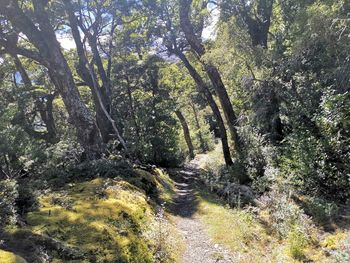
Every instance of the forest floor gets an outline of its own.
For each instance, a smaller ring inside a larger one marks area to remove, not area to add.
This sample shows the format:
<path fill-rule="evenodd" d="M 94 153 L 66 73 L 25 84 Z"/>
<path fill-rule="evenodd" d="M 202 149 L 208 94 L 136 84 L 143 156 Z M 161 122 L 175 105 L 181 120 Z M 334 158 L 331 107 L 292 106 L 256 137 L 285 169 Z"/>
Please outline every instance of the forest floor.
<path fill-rule="evenodd" d="M 175 222 L 178 231 L 182 237 L 184 245 L 184 251 L 181 262 L 186 263 L 228 263 L 233 262 L 230 252 L 220 245 L 212 241 L 208 234 L 207 226 L 203 224 L 198 211 L 197 213 L 199 201 L 196 195 L 196 190 L 200 183 L 198 181 L 198 175 L 201 171 L 198 164 L 203 161 L 202 159 L 207 157 L 207 155 L 199 155 L 193 160 L 181 169 L 171 169 L 169 172 L 172 178 L 175 182 L 176 190 L 170 210 L 171 214 L 175 215 Z"/>

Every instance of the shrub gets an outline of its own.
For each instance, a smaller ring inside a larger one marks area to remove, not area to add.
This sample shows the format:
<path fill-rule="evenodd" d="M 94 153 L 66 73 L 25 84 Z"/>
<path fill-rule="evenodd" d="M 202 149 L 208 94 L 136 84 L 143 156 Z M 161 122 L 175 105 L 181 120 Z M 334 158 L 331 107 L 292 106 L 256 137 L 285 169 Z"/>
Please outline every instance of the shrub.
<path fill-rule="evenodd" d="M 150 225 L 148 230 L 144 234 L 146 239 L 151 241 L 151 246 L 153 257 L 154 263 L 167 263 L 173 262 L 173 257 L 175 253 L 176 249 L 174 245 L 176 242 L 172 236 L 172 231 L 171 226 L 167 220 L 164 213 L 164 206 L 159 206 L 153 220 L 153 221 Z"/>
<path fill-rule="evenodd" d="M 9 224 L 15 224 L 17 221 L 18 215 L 16 205 L 16 200 L 18 196 L 18 186 L 16 181 L 14 180 L 7 179 L 5 180 L 0 181 L 0 228 L 4 227 Z"/>
<path fill-rule="evenodd" d="M 290 257 L 301 260 L 304 254 L 303 250 L 305 246 L 308 242 L 304 232 L 302 228 L 301 230 L 298 226 L 294 225 L 288 234 L 287 241 L 287 251 Z"/>
<path fill-rule="evenodd" d="M 335 216 L 338 211 L 338 206 L 333 202 L 325 200 L 321 198 L 315 197 L 311 197 L 307 198 L 306 196 L 305 200 L 302 201 L 304 206 L 305 212 L 311 216 L 317 223 L 323 225 L 329 223 L 329 222 L 333 216 Z"/>
<path fill-rule="evenodd" d="M 298 226 L 301 228 L 299 230 L 304 232 L 308 236 L 314 228 L 310 218 L 304 214 L 303 210 L 292 200 L 290 190 L 286 186 L 280 189 L 276 188 L 260 197 L 258 201 L 259 208 L 268 212 L 269 217 L 268 221 L 273 231 L 277 233 L 280 238 L 284 238 L 288 237 L 289 233 L 294 230 L 294 226 Z"/>
<path fill-rule="evenodd" d="M 343 262 L 350 262 L 350 236 L 349 236 L 343 240 L 337 245 L 336 249 L 330 252 L 330 253 L 332 257 L 335 261 L 340 263 Z"/>
<path fill-rule="evenodd" d="M 38 198 L 38 194 L 33 188 L 33 186 L 26 181 L 25 181 L 18 183 L 18 195 L 16 200 L 16 204 L 19 214 L 22 215 L 28 212 L 35 210 L 38 206 L 39 204 L 37 198 Z"/>

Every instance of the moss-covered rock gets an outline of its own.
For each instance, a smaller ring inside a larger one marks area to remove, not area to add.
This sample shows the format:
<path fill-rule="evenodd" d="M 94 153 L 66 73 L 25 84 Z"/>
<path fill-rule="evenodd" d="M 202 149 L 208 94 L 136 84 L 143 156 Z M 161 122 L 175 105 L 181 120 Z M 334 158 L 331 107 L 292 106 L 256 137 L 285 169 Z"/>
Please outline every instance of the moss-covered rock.
<path fill-rule="evenodd" d="M 10 252 L 3 250 L 0 249 L 0 263 L 26 263 L 28 262 L 21 257 L 11 252 Z"/>
<path fill-rule="evenodd" d="M 85 164 L 70 170 L 67 175 L 61 174 L 63 178 L 53 175 L 49 177 L 38 178 L 38 182 L 46 179 L 49 184 L 35 188 L 41 193 L 38 197 L 38 205 L 36 210 L 28 212 L 23 219 L 26 224 L 22 228 L 12 227 L 0 234 L 0 239 L 13 251 L 23 256 L 27 261 L 32 263 L 41 262 L 45 259 L 51 262 L 140 262 L 145 263 L 154 261 L 155 247 L 156 241 L 149 238 L 152 227 L 157 225 L 155 217 L 161 203 L 170 198 L 173 191 L 173 182 L 162 170 L 151 167 L 133 166 L 125 162 L 118 162 L 103 160 L 95 163 Z M 36 184 L 31 182 L 34 190 Z"/>
<path fill-rule="evenodd" d="M 131 185 L 127 182 L 118 180 L 97 178 L 90 181 L 75 184 L 68 189 L 53 192 L 41 197 L 40 200 L 41 208 L 37 211 L 29 213 L 27 217 L 27 221 L 32 231 L 38 233 L 52 237 L 63 242 L 68 246 L 79 250 L 89 262 L 152 262 L 152 255 L 147 247 L 147 243 L 142 236 L 143 229 L 152 218 L 152 210 L 147 201 L 146 195 L 139 189 Z M 59 251 L 48 251 L 56 260 L 64 259 L 65 255 L 60 255 Z"/>

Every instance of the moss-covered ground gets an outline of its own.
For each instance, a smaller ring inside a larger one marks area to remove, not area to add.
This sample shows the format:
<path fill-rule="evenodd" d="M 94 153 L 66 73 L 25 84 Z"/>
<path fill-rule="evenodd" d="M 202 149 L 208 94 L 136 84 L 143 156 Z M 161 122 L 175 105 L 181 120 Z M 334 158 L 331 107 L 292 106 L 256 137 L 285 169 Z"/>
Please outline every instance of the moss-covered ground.
<path fill-rule="evenodd" d="M 158 253 L 166 254 L 168 262 L 174 261 L 174 256 L 169 248 L 161 248 L 165 251 L 159 251 L 158 244 L 163 237 L 157 232 L 159 224 L 164 224 L 156 217 L 162 202 L 170 200 L 173 190 L 173 184 L 165 172 L 160 169 L 147 169 L 133 168 L 132 177 L 108 176 L 91 178 L 87 180 L 80 179 L 40 193 L 39 200 L 39 208 L 25 215 L 25 226 L 8 228 L 1 238 L 11 250 L 20 255 L 29 262 L 40 262 L 44 257 L 51 262 L 121 262 L 140 263 L 155 262 Z M 26 262 L 18 256 L 9 252 L 0 251 L 0 263 L 15 262 Z"/>
<path fill-rule="evenodd" d="M 3 263 L 26 263 L 26 261 L 21 257 L 11 252 L 6 251 L 2 250 L 0 250 L 0 261 Z"/>

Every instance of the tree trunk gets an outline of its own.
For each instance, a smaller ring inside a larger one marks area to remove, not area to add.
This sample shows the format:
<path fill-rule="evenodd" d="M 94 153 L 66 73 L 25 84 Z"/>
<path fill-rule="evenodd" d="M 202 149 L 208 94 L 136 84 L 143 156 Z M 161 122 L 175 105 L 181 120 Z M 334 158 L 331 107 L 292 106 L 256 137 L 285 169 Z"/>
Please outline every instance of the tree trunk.
<path fill-rule="evenodd" d="M 175 113 L 179 120 L 183 129 L 185 140 L 188 147 L 189 152 L 189 156 L 191 160 L 192 159 L 195 157 L 193 143 L 192 145 L 192 140 L 190 134 L 189 128 L 185 118 L 180 110 L 176 110 Z"/>
<path fill-rule="evenodd" d="M 38 139 L 42 139 L 51 144 L 57 143 L 60 140 L 57 136 L 54 118 L 53 115 L 53 101 L 55 97 L 55 94 L 48 94 L 39 98 L 35 98 L 36 107 L 39 112 L 41 118 L 46 128 L 46 132 L 41 132 L 37 131 L 32 127 L 32 123 L 28 122 L 26 116 L 24 108 L 24 100 L 19 100 L 18 102 L 19 112 L 13 121 L 13 123 L 20 125 L 28 135 Z M 14 60 L 15 65 L 17 70 L 20 74 L 25 87 L 25 91 L 32 91 L 33 89 L 32 83 L 29 77 L 20 60 L 16 54 L 11 54 Z M 14 75 L 14 83 L 17 87 L 17 81 Z"/>
<path fill-rule="evenodd" d="M 55 123 L 53 115 L 53 101 L 55 98 L 55 94 L 49 94 L 45 96 L 45 98 L 40 99 L 37 101 L 37 105 L 42 120 L 45 124 L 47 132 L 47 141 L 50 143 L 56 143 L 60 140 L 59 139 L 57 135 Z"/>
<path fill-rule="evenodd" d="M 6 0 L 1 5 L 0 12 L 19 30 L 20 30 L 37 49 L 39 54 L 37 56 L 43 64 L 48 70 L 49 75 L 57 90 L 60 94 L 66 107 L 71 124 L 76 127 L 78 140 L 84 149 L 86 158 L 92 159 L 100 156 L 103 147 L 100 133 L 91 113 L 81 99 L 79 92 L 74 82 L 73 76 L 66 59 L 62 53 L 61 48 L 49 19 L 44 1 L 33 0 L 34 14 L 36 22 L 34 23 L 23 11 L 19 6 L 17 1 L 13 0 Z"/>
<path fill-rule="evenodd" d="M 216 67 L 209 62 L 202 59 L 202 57 L 205 53 L 205 49 L 199 36 L 196 35 L 192 24 L 189 16 L 190 8 L 192 0 L 180 0 L 180 21 L 181 27 L 189 44 L 203 66 L 217 94 L 227 122 L 233 142 L 234 142 L 235 146 L 236 153 L 240 155 L 242 148 L 242 144 L 236 128 L 237 122 L 237 118 L 235 114 L 230 100 L 225 87 L 222 80 L 219 72 Z"/>
<path fill-rule="evenodd" d="M 252 46 L 257 46 L 259 45 L 266 49 L 268 44 L 268 36 L 271 19 L 273 4 L 274 0 L 259 0 L 256 13 L 253 19 L 247 10 L 245 5 L 240 8 L 239 12 L 242 17 L 248 28 L 248 32 L 252 42 Z"/>
<path fill-rule="evenodd" d="M 226 165 L 229 166 L 233 165 L 233 164 L 227 138 L 226 130 L 223 119 L 222 119 L 220 111 L 212 95 L 199 74 L 196 70 L 190 63 L 187 58 L 182 52 L 175 50 L 174 52 L 180 59 L 183 62 L 189 73 L 195 82 L 200 93 L 204 95 L 208 103 L 212 110 L 217 122 L 219 129 L 221 141 L 222 141 L 223 153 Z"/>
<path fill-rule="evenodd" d="M 129 79 L 128 76 L 125 76 L 125 79 L 127 83 L 127 91 L 129 103 L 130 109 L 130 113 L 134 123 L 136 134 L 137 138 L 140 139 L 140 129 L 138 124 L 135 110 L 134 101 L 131 88 L 131 84 Z"/>
<path fill-rule="evenodd" d="M 202 135 L 201 128 L 198 117 L 198 115 L 196 107 L 194 103 L 190 103 L 194 114 L 195 122 L 196 127 L 198 131 L 198 137 L 203 154 L 204 153 L 208 151 L 208 146 L 206 142 L 204 140 Z"/>
<path fill-rule="evenodd" d="M 103 90 L 105 86 L 101 87 L 98 86 L 96 90 L 94 86 L 93 80 L 89 71 L 88 64 L 88 60 L 85 54 L 84 46 L 81 40 L 80 32 L 79 31 L 77 18 L 74 14 L 73 8 L 70 1 L 65 0 L 64 3 L 66 7 L 66 11 L 68 15 L 68 18 L 72 32 L 72 34 L 76 47 L 78 58 L 78 64 L 76 68 L 78 74 L 90 89 L 92 94 L 93 99 L 96 113 L 96 121 L 102 137 L 104 143 L 106 143 L 111 139 L 111 135 L 113 132 L 113 128 L 108 118 L 105 114 L 103 110 L 99 101 L 99 95 L 101 98 L 103 103 L 107 111 L 110 115 L 110 97 Z M 106 82 L 105 78 L 103 83 L 107 83 Z M 95 53 L 97 51 L 94 49 Z M 99 64 L 100 68 L 102 66 Z M 96 93 L 99 92 L 99 94 Z"/>

